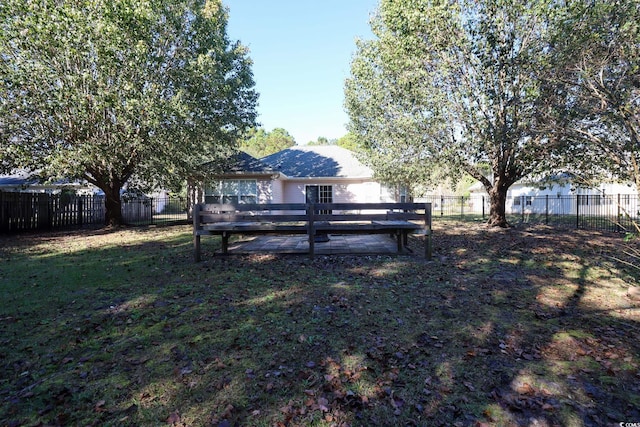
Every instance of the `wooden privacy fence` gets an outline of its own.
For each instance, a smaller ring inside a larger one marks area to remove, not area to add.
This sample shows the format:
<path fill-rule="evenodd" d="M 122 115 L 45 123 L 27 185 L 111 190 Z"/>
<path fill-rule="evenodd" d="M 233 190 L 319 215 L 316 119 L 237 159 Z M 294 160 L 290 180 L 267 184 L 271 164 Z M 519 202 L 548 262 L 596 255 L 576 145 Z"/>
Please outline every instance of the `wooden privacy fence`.
<path fill-rule="evenodd" d="M 21 231 L 41 229 L 46 229 L 104 223 L 105 213 L 104 198 L 99 196 L 80 196 L 63 194 L 0 192 L 0 232 Z"/>
<path fill-rule="evenodd" d="M 96 195 L 81 195 L 16 192 L 0 192 L 0 232 L 11 232 L 35 230 L 43 230 L 67 227 L 80 227 L 86 225 L 101 225 L 105 223 L 105 207 L 104 196 Z M 122 213 L 124 222 L 133 225 L 147 225 L 165 223 L 187 222 L 186 199 L 177 197 L 163 197 L 157 198 L 141 197 L 139 198 L 125 198 L 122 202 Z"/>

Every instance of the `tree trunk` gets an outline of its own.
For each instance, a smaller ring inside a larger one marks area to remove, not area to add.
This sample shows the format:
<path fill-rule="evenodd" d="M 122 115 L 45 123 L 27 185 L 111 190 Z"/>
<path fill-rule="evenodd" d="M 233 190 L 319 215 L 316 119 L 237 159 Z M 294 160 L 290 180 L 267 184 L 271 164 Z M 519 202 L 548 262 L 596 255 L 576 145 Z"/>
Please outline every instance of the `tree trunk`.
<path fill-rule="evenodd" d="M 120 194 L 120 188 L 111 188 L 102 190 L 105 191 L 105 206 L 106 210 L 105 217 L 105 224 L 108 226 L 119 226 L 123 224 L 122 207 L 121 199 Z"/>
<path fill-rule="evenodd" d="M 495 185 L 489 190 L 490 210 L 488 224 L 490 226 L 502 227 L 504 228 L 509 227 L 506 217 L 506 200 L 508 187 Z"/>

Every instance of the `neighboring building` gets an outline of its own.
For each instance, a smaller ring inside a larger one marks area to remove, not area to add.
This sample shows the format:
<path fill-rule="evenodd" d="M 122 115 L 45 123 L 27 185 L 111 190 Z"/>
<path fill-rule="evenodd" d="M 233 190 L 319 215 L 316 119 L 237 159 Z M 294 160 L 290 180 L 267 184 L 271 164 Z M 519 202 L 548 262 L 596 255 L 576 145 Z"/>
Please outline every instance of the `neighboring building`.
<path fill-rule="evenodd" d="M 521 180 L 512 185 L 508 190 L 506 204 L 506 212 L 514 214 L 522 213 L 533 214 L 567 215 L 576 213 L 576 203 L 580 204 L 578 208 L 581 212 L 591 209 L 598 209 L 599 213 L 605 214 L 603 207 L 610 206 L 612 215 L 617 214 L 618 208 L 634 213 L 638 211 L 638 198 L 636 189 L 630 185 L 612 182 L 606 183 L 601 183 L 596 186 L 588 187 L 578 184 L 570 174 L 562 173 L 540 180 Z M 475 200 L 483 197 L 488 201 L 488 196 L 482 184 L 478 182 L 469 189 L 471 198 Z"/>
<path fill-rule="evenodd" d="M 13 173 L 8 175 L 0 175 L 0 191 L 7 192 L 20 192 L 56 194 L 66 190 L 72 191 L 76 194 L 95 194 L 98 190 L 96 187 L 90 184 L 76 181 L 72 182 L 68 180 L 58 180 L 50 183 L 42 182 L 35 178 L 34 174 L 24 169 L 13 170 Z"/>
<path fill-rule="evenodd" d="M 304 203 L 308 200 L 337 203 L 344 202 L 382 202 L 395 201 L 397 197 L 373 179 L 373 171 L 358 161 L 352 152 L 339 146 L 295 146 L 257 160 L 245 153 L 237 154 L 233 167 L 202 187 L 191 186 L 190 192 L 191 200 L 210 203 Z"/>

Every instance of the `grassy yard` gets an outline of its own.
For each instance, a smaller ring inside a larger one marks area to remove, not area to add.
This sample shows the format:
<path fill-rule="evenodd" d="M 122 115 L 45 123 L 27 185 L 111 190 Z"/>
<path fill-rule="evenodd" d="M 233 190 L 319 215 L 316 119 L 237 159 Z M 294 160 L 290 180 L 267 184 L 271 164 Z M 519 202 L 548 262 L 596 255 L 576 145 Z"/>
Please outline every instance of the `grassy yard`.
<path fill-rule="evenodd" d="M 624 258 L 626 244 L 619 235 L 582 231 L 559 231 L 543 226 L 522 226 L 509 230 L 489 230 L 480 224 L 448 222 L 436 223 L 433 262 L 414 256 L 386 257 L 360 256 L 304 257 L 267 254 L 223 257 L 211 255 L 218 245 L 216 238 L 203 239 L 203 263 L 193 264 L 189 226 L 8 236 L 0 237 L 0 426 L 43 425 L 310 426 L 490 425 L 591 426 L 640 421 L 640 303 L 627 298 L 627 288 L 638 285 L 637 271 L 612 258 Z"/>

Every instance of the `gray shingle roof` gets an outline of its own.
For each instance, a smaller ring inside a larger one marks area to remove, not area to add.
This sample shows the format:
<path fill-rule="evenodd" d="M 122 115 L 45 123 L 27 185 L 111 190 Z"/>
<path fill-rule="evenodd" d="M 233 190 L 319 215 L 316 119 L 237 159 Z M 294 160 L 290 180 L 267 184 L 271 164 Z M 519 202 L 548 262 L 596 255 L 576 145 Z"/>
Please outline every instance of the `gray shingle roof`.
<path fill-rule="evenodd" d="M 230 171 L 236 173 L 240 172 L 257 173 L 269 173 L 274 172 L 274 168 L 262 161 L 244 152 L 240 152 L 235 155 L 233 166 L 231 167 Z"/>
<path fill-rule="evenodd" d="M 276 172 L 271 166 L 252 156 L 244 152 L 240 151 L 229 158 L 227 160 L 224 173 L 229 174 L 271 174 Z M 217 170 L 220 166 L 219 162 L 210 162 L 203 165 L 203 169 L 209 169 L 214 168 Z"/>
<path fill-rule="evenodd" d="M 72 186 L 83 185 L 78 181 L 71 181 L 68 179 L 58 179 L 50 181 L 44 181 L 38 177 L 37 173 L 24 169 L 16 169 L 7 175 L 0 175 L 0 186 L 7 187 L 16 187 L 20 186 L 24 187 L 33 186 L 48 186 L 52 187 L 67 186 Z"/>
<path fill-rule="evenodd" d="M 259 159 L 264 163 L 268 164 L 288 177 L 295 178 L 328 177 L 363 178 L 368 178 L 372 176 L 372 170 L 357 160 L 353 152 L 338 146 L 295 146 Z"/>

